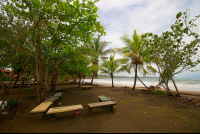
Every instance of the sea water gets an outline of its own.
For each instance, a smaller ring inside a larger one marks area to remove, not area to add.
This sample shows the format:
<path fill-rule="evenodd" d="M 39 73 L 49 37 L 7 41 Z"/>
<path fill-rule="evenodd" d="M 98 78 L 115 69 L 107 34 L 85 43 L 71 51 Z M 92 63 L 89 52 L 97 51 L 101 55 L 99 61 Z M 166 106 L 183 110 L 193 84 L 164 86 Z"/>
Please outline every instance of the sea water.
<path fill-rule="evenodd" d="M 183 91 L 196 91 L 200 92 L 200 78 L 183 78 L 179 77 L 181 78 L 174 78 L 175 83 L 178 88 L 178 90 Z M 116 76 L 114 76 L 113 83 L 114 81 L 114 86 L 126 86 L 133 87 L 134 81 L 134 77 Z M 93 83 L 98 84 L 107 84 L 111 86 L 112 86 L 112 80 L 110 76 L 104 76 L 100 75 L 96 78 L 94 78 Z M 156 86 L 159 82 L 159 77 L 140 77 L 140 78 L 146 86 Z M 171 90 L 175 90 L 175 88 L 173 83 L 170 79 L 169 83 L 169 87 Z M 136 87 L 144 87 L 142 83 L 137 79 Z M 91 82 L 91 79 L 86 79 L 83 81 L 87 82 Z"/>

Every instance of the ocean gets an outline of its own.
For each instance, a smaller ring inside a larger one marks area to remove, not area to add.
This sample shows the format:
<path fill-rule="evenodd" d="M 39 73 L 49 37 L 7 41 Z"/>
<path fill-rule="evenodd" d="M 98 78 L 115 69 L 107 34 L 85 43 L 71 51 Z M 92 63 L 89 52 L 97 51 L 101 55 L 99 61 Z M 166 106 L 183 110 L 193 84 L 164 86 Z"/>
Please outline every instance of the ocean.
<path fill-rule="evenodd" d="M 182 77 L 184 78 L 179 77 L 181 78 L 174 78 L 175 81 L 179 91 L 196 91 L 200 92 L 200 78 L 190 78 Z M 134 81 L 134 77 L 116 76 L 115 75 L 113 80 L 114 82 L 114 86 L 129 86 L 133 87 Z M 96 84 L 107 84 L 111 86 L 112 86 L 112 80 L 110 76 L 99 75 L 98 78 L 94 78 L 93 83 Z M 159 78 L 157 77 L 140 77 L 140 78 L 146 86 L 156 86 L 158 84 L 159 80 Z M 137 79 L 136 87 L 144 87 L 142 83 Z M 169 81 L 169 86 L 171 90 L 175 90 L 174 86 L 172 82 L 173 81 Z M 87 79 L 83 80 L 86 82 L 91 82 L 91 79 Z"/>

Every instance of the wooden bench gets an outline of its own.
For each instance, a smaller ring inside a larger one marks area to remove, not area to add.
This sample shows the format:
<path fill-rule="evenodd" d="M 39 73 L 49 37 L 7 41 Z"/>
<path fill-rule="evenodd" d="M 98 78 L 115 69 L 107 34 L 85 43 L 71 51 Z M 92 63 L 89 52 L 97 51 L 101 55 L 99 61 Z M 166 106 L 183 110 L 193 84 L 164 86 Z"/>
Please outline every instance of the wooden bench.
<path fill-rule="evenodd" d="M 50 108 L 47 112 L 46 114 L 50 114 L 50 117 L 53 117 L 53 119 L 50 119 L 55 121 L 55 114 L 58 113 L 62 112 L 75 111 L 75 117 L 76 119 L 79 115 L 79 109 L 84 109 L 82 105 L 80 104 L 76 105 L 66 106 L 58 107 Z"/>
<path fill-rule="evenodd" d="M 101 107 L 110 106 L 110 112 L 115 113 L 116 113 L 116 103 L 112 101 L 104 101 L 106 102 L 101 102 L 91 103 L 87 104 L 89 110 L 89 114 L 91 117 L 92 113 L 92 109 L 94 108 L 98 108 Z"/>
<path fill-rule="evenodd" d="M 82 86 L 83 89 L 91 89 L 93 87 L 91 86 Z"/>
<path fill-rule="evenodd" d="M 99 100 L 99 102 L 110 101 L 112 100 L 104 95 L 101 96 L 97 96 Z"/>
<path fill-rule="evenodd" d="M 42 117 L 44 118 L 48 109 L 53 105 L 53 102 L 44 102 L 40 104 L 36 107 L 30 112 L 31 114 L 38 113 L 43 113 L 43 116 Z"/>

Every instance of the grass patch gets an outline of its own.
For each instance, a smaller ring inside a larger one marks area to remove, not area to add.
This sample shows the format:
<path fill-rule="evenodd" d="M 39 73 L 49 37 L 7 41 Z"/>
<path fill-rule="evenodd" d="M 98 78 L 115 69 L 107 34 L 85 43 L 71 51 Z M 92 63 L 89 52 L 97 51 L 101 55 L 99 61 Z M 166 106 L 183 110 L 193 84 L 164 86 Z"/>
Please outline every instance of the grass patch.
<path fill-rule="evenodd" d="M 154 90 L 154 94 L 159 95 L 164 95 L 166 93 L 164 91 L 160 90 L 156 90 L 155 92 Z"/>
<path fill-rule="evenodd" d="M 128 100 L 124 99 L 119 102 L 121 103 L 126 104 L 131 101 L 126 101 Z"/>
<path fill-rule="evenodd" d="M 190 123 L 189 119 L 185 117 L 181 117 L 181 119 L 188 123 Z"/>
<path fill-rule="evenodd" d="M 25 91 L 32 91 L 32 89 L 30 88 L 26 88 Z"/>

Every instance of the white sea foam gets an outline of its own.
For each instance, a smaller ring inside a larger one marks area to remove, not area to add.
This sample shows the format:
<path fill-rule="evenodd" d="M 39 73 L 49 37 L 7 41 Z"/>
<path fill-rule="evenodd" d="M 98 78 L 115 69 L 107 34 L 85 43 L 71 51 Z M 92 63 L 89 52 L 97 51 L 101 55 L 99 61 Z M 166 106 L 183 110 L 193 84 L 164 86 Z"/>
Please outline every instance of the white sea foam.
<path fill-rule="evenodd" d="M 200 93 L 200 82 L 199 84 L 195 83 L 197 84 L 186 84 L 183 82 L 178 81 L 177 83 L 176 81 L 176 86 L 177 86 L 179 91 L 199 91 Z M 119 86 L 128 86 L 132 87 L 134 83 L 134 80 L 129 81 L 131 80 L 123 81 L 122 79 L 124 78 L 119 79 L 121 80 L 118 79 L 114 80 L 114 85 Z M 93 82 L 95 84 L 102 84 L 100 85 L 105 84 L 112 85 L 112 81 L 111 78 L 109 79 L 94 79 Z M 149 81 L 145 80 L 146 81 L 142 81 L 144 82 L 146 86 L 150 86 L 152 85 L 154 86 L 158 84 L 158 81 L 152 81 L 152 79 L 149 79 Z M 171 90 L 175 90 L 175 88 L 172 82 L 169 82 L 169 87 Z M 142 83 L 138 80 L 137 81 L 136 86 L 139 87 L 144 87 Z M 86 79 L 83 81 L 87 82 L 91 82 L 91 79 Z"/>

